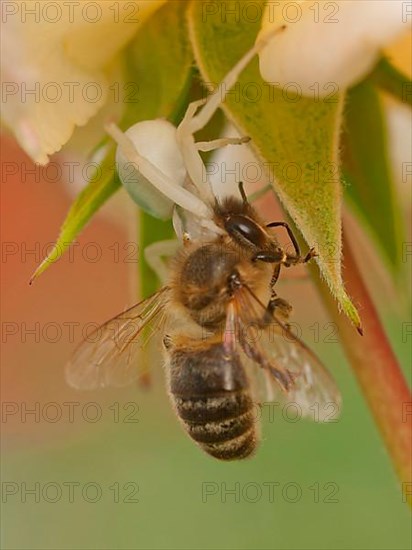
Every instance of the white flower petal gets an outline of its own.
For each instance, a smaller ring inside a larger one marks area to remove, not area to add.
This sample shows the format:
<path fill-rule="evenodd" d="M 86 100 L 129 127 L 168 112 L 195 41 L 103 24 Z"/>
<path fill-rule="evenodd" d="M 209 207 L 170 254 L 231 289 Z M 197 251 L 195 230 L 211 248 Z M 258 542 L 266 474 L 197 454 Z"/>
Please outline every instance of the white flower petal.
<path fill-rule="evenodd" d="M 122 2 L 101 2 L 54 2 L 46 3 L 30 1 L 22 2 L 8 2 L 3 5 L 2 22 L 2 42 L 3 50 L 2 61 L 2 89 L 3 93 L 2 120 L 11 129 L 21 146 L 36 163 L 44 164 L 48 162 L 48 156 L 57 151 L 68 141 L 75 127 L 84 125 L 105 103 L 108 93 L 108 83 L 104 73 L 105 66 L 118 51 L 127 43 L 147 17 L 166 0 L 149 0 L 127 3 L 128 10 Z"/>
<path fill-rule="evenodd" d="M 409 28 L 412 15 L 405 13 L 406 2 L 399 0 L 349 0 L 329 2 L 313 2 L 309 0 L 294 3 L 296 8 L 292 11 L 288 2 L 269 2 L 265 11 L 260 37 L 272 28 L 287 25 L 285 31 L 274 37 L 260 55 L 260 71 L 265 80 L 282 87 L 294 82 L 301 87 L 303 95 L 314 97 L 316 93 L 321 97 L 331 92 L 332 88 L 331 83 L 336 84 L 339 90 L 343 90 L 359 81 L 371 69 L 378 58 L 380 49 L 386 44 L 395 39 L 398 34 Z"/>

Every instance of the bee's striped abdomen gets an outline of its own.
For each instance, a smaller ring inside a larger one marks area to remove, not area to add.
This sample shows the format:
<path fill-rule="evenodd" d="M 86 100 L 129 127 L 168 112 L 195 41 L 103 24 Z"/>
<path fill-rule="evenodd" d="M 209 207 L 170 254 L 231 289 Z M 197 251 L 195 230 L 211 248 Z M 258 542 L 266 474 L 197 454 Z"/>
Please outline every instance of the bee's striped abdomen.
<path fill-rule="evenodd" d="M 255 411 L 249 388 L 249 383 L 239 357 L 233 354 L 229 358 L 225 356 L 223 344 L 215 344 L 207 348 L 197 352 L 174 349 L 170 354 L 170 391 L 177 413 L 189 435 L 209 454 L 221 460 L 229 460 L 245 458 L 255 451 L 258 441 Z"/>

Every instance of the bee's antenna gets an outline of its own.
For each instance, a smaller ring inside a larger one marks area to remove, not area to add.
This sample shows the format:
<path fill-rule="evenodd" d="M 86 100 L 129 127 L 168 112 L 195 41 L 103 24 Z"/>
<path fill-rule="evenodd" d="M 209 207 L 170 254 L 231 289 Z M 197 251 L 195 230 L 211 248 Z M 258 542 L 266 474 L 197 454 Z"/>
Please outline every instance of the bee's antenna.
<path fill-rule="evenodd" d="M 244 185 L 243 182 L 239 182 L 238 187 L 239 187 L 239 191 L 242 198 L 244 204 L 249 204 L 247 196 L 244 189 Z"/>

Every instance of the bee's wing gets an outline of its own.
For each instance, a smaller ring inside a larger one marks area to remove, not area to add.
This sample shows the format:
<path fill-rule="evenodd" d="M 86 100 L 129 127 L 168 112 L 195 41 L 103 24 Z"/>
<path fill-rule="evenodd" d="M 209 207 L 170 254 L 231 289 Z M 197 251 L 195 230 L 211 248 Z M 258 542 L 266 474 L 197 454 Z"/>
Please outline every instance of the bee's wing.
<path fill-rule="evenodd" d="M 268 318 L 269 314 L 264 306 L 248 287 L 244 286 L 236 293 L 235 304 L 237 331 L 239 344 L 248 360 L 263 367 L 252 382 L 257 386 L 257 393 L 259 401 L 278 401 L 282 403 L 295 403 L 300 409 L 302 416 L 323 421 L 332 421 L 337 417 L 340 410 L 341 398 L 337 385 L 314 352 L 292 333 L 290 329 L 273 314 Z"/>
<path fill-rule="evenodd" d="M 111 386 L 118 387 L 127 385 L 136 380 L 143 369 L 138 363 L 137 355 L 143 348 L 148 339 L 158 330 L 164 319 L 164 309 L 169 298 L 170 291 L 169 287 L 164 287 L 156 293 L 103 324 L 92 333 L 78 346 L 66 367 L 65 371 L 66 379 L 69 385 L 77 389 L 89 390 Z"/>

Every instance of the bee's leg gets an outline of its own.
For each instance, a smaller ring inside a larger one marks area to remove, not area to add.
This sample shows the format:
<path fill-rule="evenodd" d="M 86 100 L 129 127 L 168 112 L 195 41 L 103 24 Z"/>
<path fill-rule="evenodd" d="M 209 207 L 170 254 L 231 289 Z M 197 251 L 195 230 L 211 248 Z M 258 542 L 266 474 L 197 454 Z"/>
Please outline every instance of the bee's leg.
<path fill-rule="evenodd" d="M 268 224 L 267 223 L 266 227 L 278 227 L 280 226 L 285 228 L 292 243 L 295 251 L 295 255 L 296 257 L 300 257 L 301 255 L 300 248 L 295 236 L 294 235 L 289 225 L 285 222 L 272 222 Z"/>
<path fill-rule="evenodd" d="M 245 354 L 256 363 L 263 368 L 274 377 L 285 391 L 288 391 L 293 384 L 294 379 L 292 374 L 287 368 L 283 368 L 281 364 L 273 365 L 270 360 L 266 355 L 261 353 L 259 346 L 254 346 L 246 337 L 246 331 L 240 330 L 238 334 L 240 344 Z M 280 298 L 273 299 L 275 300 L 270 299 L 266 310 L 259 323 L 263 329 L 273 322 L 273 307 L 279 309 L 290 314 L 291 307 L 286 301 Z M 243 284 L 241 280 L 238 272 L 234 271 L 230 277 L 229 284 L 233 291 L 242 287 Z"/>
<path fill-rule="evenodd" d="M 252 262 L 261 261 L 266 262 L 264 263 L 283 264 L 287 260 L 287 256 L 284 252 L 280 250 L 275 252 L 271 251 L 261 250 L 255 254 L 251 259 Z"/>
<path fill-rule="evenodd" d="M 256 253 L 251 259 L 252 262 L 260 261 L 268 263 L 278 263 L 287 267 L 298 264 L 303 263 L 307 263 L 311 259 L 317 255 L 317 254 L 314 248 L 311 248 L 308 253 L 304 257 L 300 256 L 290 255 L 279 249 L 276 251 L 270 251 L 262 250 Z"/>
<path fill-rule="evenodd" d="M 263 324 L 267 324 L 271 322 L 275 313 L 278 318 L 279 316 L 284 322 L 289 318 L 292 308 L 288 302 L 278 296 L 274 288 L 279 277 L 281 267 L 281 263 L 275 264 L 275 265 L 272 277 L 270 283 L 271 295 L 264 315 Z"/>
<path fill-rule="evenodd" d="M 289 225 L 285 222 L 272 222 L 268 224 L 267 223 L 266 227 L 278 227 L 280 226 L 285 228 L 288 234 L 294 248 L 295 254 L 287 254 L 285 259 L 281 262 L 287 267 L 290 267 L 291 265 L 295 265 L 299 263 L 306 263 L 316 255 L 314 248 L 310 249 L 306 256 L 302 257 L 299 245 L 293 232 Z"/>
<path fill-rule="evenodd" d="M 312 258 L 317 256 L 317 254 L 314 248 L 311 248 L 307 254 L 303 257 L 301 256 L 287 255 L 285 260 L 282 264 L 286 267 L 290 267 L 290 266 L 302 263 L 306 263 L 312 259 Z"/>
<path fill-rule="evenodd" d="M 278 382 L 285 391 L 288 391 L 293 384 L 293 375 L 287 368 L 283 368 L 280 364 L 274 366 L 265 354 L 264 356 L 258 347 L 253 345 L 243 336 L 241 330 L 240 340 L 240 344 L 245 354 L 278 381 Z"/>
<path fill-rule="evenodd" d="M 278 317 L 283 321 L 286 321 L 290 316 L 292 310 L 292 306 L 285 300 L 277 296 L 275 296 L 269 300 L 267 307 L 267 314 L 271 320 L 274 314 Z"/>
<path fill-rule="evenodd" d="M 274 289 L 280 274 L 281 264 L 282 263 L 277 263 L 276 265 L 275 263 L 273 274 L 270 283 L 270 287 L 272 295 L 273 296 L 277 295 Z"/>
<path fill-rule="evenodd" d="M 163 258 L 164 257 L 170 257 L 174 255 L 179 248 L 179 241 L 175 240 L 166 240 L 153 243 L 146 247 L 144 251 L 145 260 L 150 267 L 164 285 L 168 278 L 168 268 Z"/>
<path fill-rule="evenodd" d="M 313 258 L 317 256 L 317 254 L 315 248 L 312 247 L 303 259 L 303 263 L 307 263 L 309 261 Z"/>

